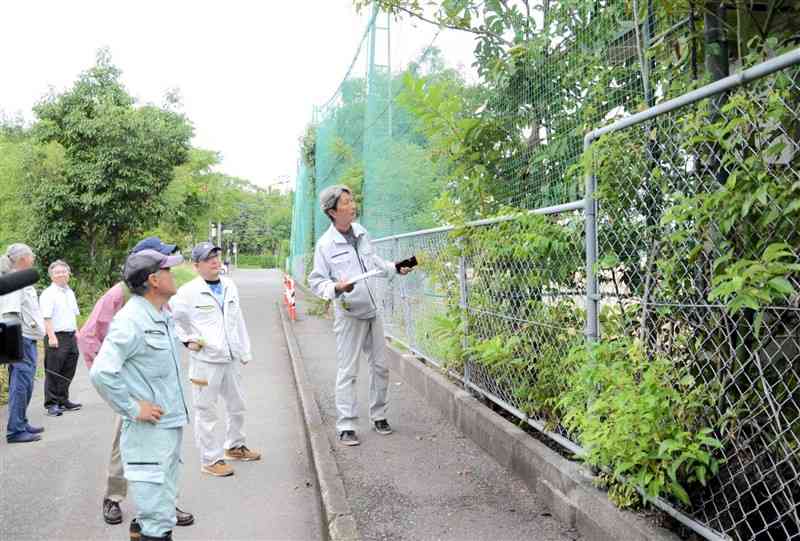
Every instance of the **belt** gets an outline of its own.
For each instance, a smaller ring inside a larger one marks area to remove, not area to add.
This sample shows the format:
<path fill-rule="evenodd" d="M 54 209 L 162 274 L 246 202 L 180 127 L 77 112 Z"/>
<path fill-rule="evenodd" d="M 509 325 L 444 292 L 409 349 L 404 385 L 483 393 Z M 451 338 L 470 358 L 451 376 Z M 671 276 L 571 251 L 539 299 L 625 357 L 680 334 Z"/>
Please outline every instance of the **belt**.
<path fill-rule="evenodd" d="M 55 334 L 60 334 L 73 335 L 77 332 L 73 330 L 74 331 L 55 331 Z"/>

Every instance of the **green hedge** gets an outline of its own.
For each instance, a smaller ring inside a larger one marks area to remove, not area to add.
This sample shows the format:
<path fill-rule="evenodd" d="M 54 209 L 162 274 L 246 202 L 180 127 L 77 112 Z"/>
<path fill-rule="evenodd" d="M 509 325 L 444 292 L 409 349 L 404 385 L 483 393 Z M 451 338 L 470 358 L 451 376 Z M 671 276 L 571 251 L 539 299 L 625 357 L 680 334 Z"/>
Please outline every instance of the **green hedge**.
<path fill-rule="evenodd" d="M 280 257 L 276 258 L 273 254 L 263 255 L 253 255 L 239 254 L 238 259 L 238 268 L 283 268 L 283 263 Z"/>

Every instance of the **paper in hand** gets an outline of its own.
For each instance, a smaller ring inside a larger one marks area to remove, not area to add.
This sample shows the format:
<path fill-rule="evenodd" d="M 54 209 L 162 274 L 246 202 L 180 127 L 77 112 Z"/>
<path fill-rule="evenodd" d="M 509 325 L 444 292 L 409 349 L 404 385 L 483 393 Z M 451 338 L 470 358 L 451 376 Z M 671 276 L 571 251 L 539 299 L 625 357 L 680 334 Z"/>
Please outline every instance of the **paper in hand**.
<path fill-rule="evenodd" d="M 373 270 L 360 274 L 354 277 L 348 278 L 346 282 L 348 284 L 354 284 L 359 281 L 381 274 L 383 272 L 379 269 L 373 269 Z"/>
<path fill-rule="evenodd" d="M 395 263 L 395 265 L 397 272 L 400 272 L 400 269 L 404 267 L 409 269 L 414 267 L 418 265 L 418 262 L 416 256 L 411 256 L 411 257 Z"/>

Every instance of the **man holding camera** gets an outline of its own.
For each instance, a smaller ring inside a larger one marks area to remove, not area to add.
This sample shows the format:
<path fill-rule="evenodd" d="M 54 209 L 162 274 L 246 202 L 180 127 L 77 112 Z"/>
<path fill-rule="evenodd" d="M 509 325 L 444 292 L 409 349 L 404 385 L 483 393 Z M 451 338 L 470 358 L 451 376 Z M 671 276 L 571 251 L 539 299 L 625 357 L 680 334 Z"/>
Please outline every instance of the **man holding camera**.
<path fill-rule="evenodd" d="M 44 428 L 31 425 L 28 421 L 27 410 L 33 392 L 37 358 L 37 341 L 45 337 L 45 325 L 40 308 L 36 291 L 33 286 L 29 286 L 0 297 L 0 317 L 19 321 L 22 327 L 23 359 L 8 365 L 9 379 L 8 408 L 8 422 L 6 432 L 7 443 L 26 443 L 40 440 Z M 30 247 L 21 243 L 16 243 L 9 246 L 5 254 L 0 259 L 0 275 L 32 268 L 35 257 Z"/>

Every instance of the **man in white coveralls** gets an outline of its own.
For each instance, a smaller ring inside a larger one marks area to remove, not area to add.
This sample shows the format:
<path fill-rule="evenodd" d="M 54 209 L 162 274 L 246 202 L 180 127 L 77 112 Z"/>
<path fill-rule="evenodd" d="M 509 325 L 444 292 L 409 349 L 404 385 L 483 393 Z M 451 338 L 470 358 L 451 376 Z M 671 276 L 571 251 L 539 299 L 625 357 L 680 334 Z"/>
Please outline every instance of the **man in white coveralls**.
<path fill-rule="evenodd" d="M 221 275 L 220 248 L 209 242 L 201 242 L 193 248 L 191 256 L 199 276 L 181 287 L 170 303 L 176 321 L 178 337 L 190 351 L 189 379 L 191 383 L 195 420 L 195 438 L 201 454 L 201 471 L 206 474 L 221 477 L 233 475 L 235 470 L 225 460 L 251 461 L 260 460 L 261 454 L 245 446 L 245 435 L 243 431 L 245 406 L 241 372 L 242 366 L 251 360 L 251 346 L 240 304 L 237 287 L 231 279 Z M 217 400 L 220 396 L 224 402 L 227 415 L 227 433 L 224 443 L 215 431 L 217 420 Z"/>
<path fill-rule="evenodd" d="M 358 418 L 357 391 L 356 385 L 359 355 L 362 350 L 368 357 L 369 368 L 370 420 L 375 431 L 382 435 L 392 434 L 392 430 L 386 418 L 388 379 L 389 372 L 385 362 L 385 341 L 382 322 L 378 310 L 376 289 L 371 282 L 378 276 L 386 278 L 398 273 L 407 274 L 411 269 L 407 267 L 400 267 L 379 257 L 375 252 L 366 229 L 355 222 L 356 208 L 352 192 L 346 185 L 337 185 L 326 188 L 320 195 L 321 210 L 333 222 L 316 244 L 313 269 L 309 277 L 310 288 L 317 296 L 334 302 L 334 331 L 336 339 L 337 371 L 335 398 L 337 413 L 336 429 L 341 445 L 354 446 L 360 443 L 356 433 L 356 425 Z M 372 271 L 375 275 L 353 282 L 349 281 Z"/>

